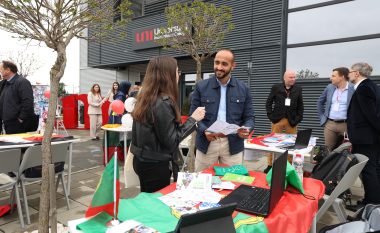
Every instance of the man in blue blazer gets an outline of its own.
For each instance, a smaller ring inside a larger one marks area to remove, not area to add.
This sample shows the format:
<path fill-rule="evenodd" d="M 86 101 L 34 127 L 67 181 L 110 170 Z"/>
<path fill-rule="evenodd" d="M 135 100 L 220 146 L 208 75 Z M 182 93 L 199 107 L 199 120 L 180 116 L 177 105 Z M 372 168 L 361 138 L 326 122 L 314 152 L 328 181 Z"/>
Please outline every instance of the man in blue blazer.
<path fill-rule="evenodd" d="M 363 204 L 380 204 L 380 89 L 373 81 L 368 78 L 372 72 L 372 67 L 366 63 L 357 63 L 351 66 L 349 77 L 350 81 L 354 84 L 355 91 L 352 97 L 348 110 L 347 119 L 348 135 L 353 148 L 352 147 L 352 152 L 362 154 L 370 158 L 362 172 L 362 178 L 365 194 Z"/>
<path fill-rule="evenodd" d="M 348 82 L 349 69 L 345 67 L 334 68 L 330 79 L 331 83 L 325 89 L 319 98 L 317 104 L 319 117 L 321 126 L 324 126 L 324 130 L 325 144 L 327 148 L 331 151 L 337 147 L 340 143 L 340 139 L 344 137 L 347 132 L 347 125 L 346 121 L 347 117 L 347 110 L 352 96 L 354 92 L 354 85 Z"/>

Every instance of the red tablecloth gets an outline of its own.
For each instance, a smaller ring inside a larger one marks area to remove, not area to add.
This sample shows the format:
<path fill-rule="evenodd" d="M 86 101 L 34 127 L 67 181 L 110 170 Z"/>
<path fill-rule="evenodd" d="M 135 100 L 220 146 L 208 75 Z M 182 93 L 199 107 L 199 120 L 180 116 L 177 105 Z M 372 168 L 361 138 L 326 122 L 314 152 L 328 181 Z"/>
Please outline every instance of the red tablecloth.
<path fill-rule="evenodd" d="M 287 189 L 271 214 L 267 217 L 264 220 L 269 232 L 279 232 L 304 233 L 309 231 L 313 218 L 318 210 L 318 201 L 323 197 L 325 190 L 325 186 L 321 181 L 310 178 L 304 178 L 303 183 L 305 194 L 314 198 L 314 200 L 308 199 L 300 194 L 294 194 L 295 190 L 291 187 Z M 252 185 L 259 187 L 269 188 L 266 181 L 266 175 L 265 173 L 250 171 L 249 175 L 255 177 L 255 179 Z M 163 194 L 167 194 L 175 190 L 176 184 L 172 182 L 172 184 L 159 191 Z M 203 171 L 205 173 L 209 173 L 215 175 L 215 173 L 212 167 Z M 219 192 L 224 195 L 226 195 L 232 191 L 224 190 Z M 220 164 L 217 164 L 217 166 L 224 166 Z"/>

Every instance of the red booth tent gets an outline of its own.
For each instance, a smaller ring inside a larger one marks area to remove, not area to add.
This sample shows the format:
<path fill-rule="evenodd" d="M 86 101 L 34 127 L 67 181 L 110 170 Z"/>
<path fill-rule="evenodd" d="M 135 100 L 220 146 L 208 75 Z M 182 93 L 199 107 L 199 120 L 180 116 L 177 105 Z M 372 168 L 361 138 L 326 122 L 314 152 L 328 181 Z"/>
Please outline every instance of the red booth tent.
<path fill-rule="evenodd" d="M 87 113 L 88 109 L 88 107 L 87 94 L 81 94 L 79 95 L 75 94 L 71 94 L 73 95 L 69 95 L 62 98 L 62 108 L 63 120 L 64 124 L 67 129 L 74 129 L 78 128 L 78 102 L 79 100 L 83 102 L 84 106 L 84 126 L 85 130 L 90 128 L 89 121 L 89 117 Z M 110 103 L 107 100 L 102 106 L 102 114 L 103 120 L 102 125 L 107 124 L 108 118 L 108 111 Z"/>

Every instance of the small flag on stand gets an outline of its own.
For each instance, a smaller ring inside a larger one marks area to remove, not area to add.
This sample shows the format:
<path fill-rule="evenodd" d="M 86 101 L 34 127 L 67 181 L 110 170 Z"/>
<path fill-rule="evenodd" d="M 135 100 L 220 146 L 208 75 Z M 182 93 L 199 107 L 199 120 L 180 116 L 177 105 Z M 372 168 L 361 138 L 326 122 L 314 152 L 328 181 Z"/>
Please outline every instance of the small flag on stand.
<path fill-rule="evenodd" d="M 88 218 L 89 217 L 96 215 L 101 212 L 105 212 L 112 216 L 116 219 L 118 212 L 118 207 L 120 196 L 120 191 L 119 170 L 117 164 L 117 156 L 114 155 L 111 160 L 107 165 L 103 173 L 99 182 L 96 190 L 93 197 L 91 204 L 88 209 L 85 216 Z"/>

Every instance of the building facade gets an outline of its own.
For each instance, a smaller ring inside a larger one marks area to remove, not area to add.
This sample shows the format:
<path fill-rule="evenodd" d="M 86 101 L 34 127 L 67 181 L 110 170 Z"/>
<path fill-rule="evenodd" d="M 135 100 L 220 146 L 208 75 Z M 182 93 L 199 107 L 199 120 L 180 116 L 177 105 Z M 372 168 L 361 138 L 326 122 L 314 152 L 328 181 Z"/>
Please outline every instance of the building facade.
<path fill-rule="evenodd" d="M 379 25 L 380 21 L 378 14 L 372 14 L 373 10 L 380 7 L 380 2 L 372 0 L 349 1 L 285 0 L 215 0 L 209 1 L 217 5 L 226 5 L 231 7 L 235 29 L 226 36 L 223 47 L 232 49 L 236 55 L 237 66 L 232 75 L 245 82 L 251 89 L 256 118 L 256 125 L 255 130 L 257 134 L 269 133 L 270 129 L 270 124 L 265 111 L 265 102 L 272 85 L 282 81 L 282 75 L 287 66 L 297 71 L 308 70 L 319 74 L 319 78 L 308 78 L 296 80 L 302 86 L 305 105 L 304 119 L 300 126 L 302 128 L 313 128 L 314 135 L 323 137 L 323 129 L 319 126 L 316 105 L 316 101 L 326 85 L 330 82 L 329 76 L 332 69 L 339 66 L 347 66 L 359 61 L 365 61 L 374 66 L 375 81 L 379 82 L 380 64 L 375 62 L 375 48 L 380 48 L 380 29 L 374 27 L 365 31 L 359 26 L 366 22 L 367 10 L 371 13 L 369 20 L 374 21 L 373 25 Z M 81 51 L 80 89 L 82 93 L 87 93 L 92 83 L 99 83 L 104 91 L 110 89 L 113 81 L 128 80 L 132 82 L 142 81 L 148 61 L 153 57 L 163 55 L 170 55 L 177 58 L 179 68 L 182 72 L 181 85 L 181 106 L 186 105 L 186 99 L 195 81 L 196 66 L 194 61 L 187 55 L 167 50 L 152 44 L 154 29 L 166 24 L 164 13 L 165 7 L 186 0 L 132 0 L 135 18 L 126 27 L 127 37 L 122 41 L 115 43 L 106 43 L 82 42 Z M 203 77 L 207 77 L 213 70 L 213 63 L 210 59 L 202 65 Z M 358 56 L 354 54 L 343 52 L 363 49 L 363 44 L 369 47 Z M 346 21 L 353 24 L 344 29 Z M 346 14 L 340 13 L 342 9 L 346 9 Z M 364 11 L 360 13 L 357 12 L 358 7 Z M 347 18 L 339 19 L 341 14 Z M 336 24 L 334 28 L 330 26 Z"/>

